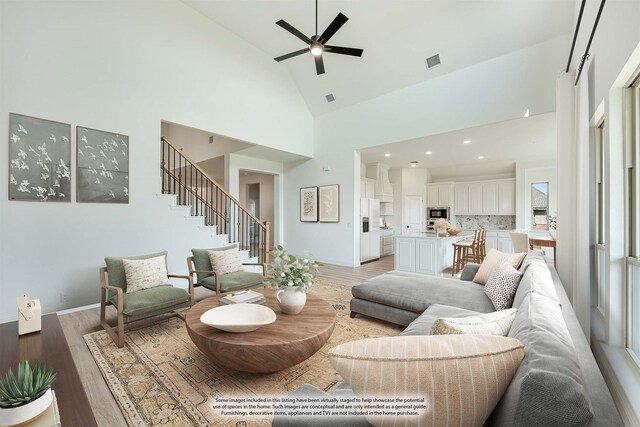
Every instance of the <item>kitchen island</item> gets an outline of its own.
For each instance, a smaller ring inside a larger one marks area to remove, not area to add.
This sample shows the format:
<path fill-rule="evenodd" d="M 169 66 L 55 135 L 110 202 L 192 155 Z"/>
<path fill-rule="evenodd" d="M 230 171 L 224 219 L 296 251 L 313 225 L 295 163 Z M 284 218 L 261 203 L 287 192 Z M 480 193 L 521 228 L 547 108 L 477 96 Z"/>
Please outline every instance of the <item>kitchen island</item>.
<path fill-rule="evenodd" d="M 444 270 L 453 265 L 453 243 L 473 238 L 473 233 L 468 232 L 464 232 L 454 236 L 439 237 L 433 233 L 409 233 L 395 236 L 394 241 L 395 250 L 394 253 L 394 269 L 400 271 L 412 272 L 429 275 L 442 276 Z"/>

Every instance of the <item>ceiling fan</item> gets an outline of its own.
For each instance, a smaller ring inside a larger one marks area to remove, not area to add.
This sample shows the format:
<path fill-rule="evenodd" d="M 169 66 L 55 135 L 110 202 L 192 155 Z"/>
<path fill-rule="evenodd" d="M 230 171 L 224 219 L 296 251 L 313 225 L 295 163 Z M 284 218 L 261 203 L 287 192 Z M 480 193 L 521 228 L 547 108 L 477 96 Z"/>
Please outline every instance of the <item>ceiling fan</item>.
<path fill-rule="evenodd" d="M 278 62 L 309 52 L 314 56 L 317 75 L 323 74 L 325 72 L 322 54 L 325 52 L 359 57 L 363 54 L 363 49 L 335 46 L 331 46 L 326 44 L 333 35 L 347 22 L 348 18 L 343 14 L 339 13 L 321 35 L 318 35 L 318 0 L 315 1 L 316 8 L 315 35 L 308 37 L 282 19 L 275 23 L 309 45 L 309 47 L 274 58 Z"/>

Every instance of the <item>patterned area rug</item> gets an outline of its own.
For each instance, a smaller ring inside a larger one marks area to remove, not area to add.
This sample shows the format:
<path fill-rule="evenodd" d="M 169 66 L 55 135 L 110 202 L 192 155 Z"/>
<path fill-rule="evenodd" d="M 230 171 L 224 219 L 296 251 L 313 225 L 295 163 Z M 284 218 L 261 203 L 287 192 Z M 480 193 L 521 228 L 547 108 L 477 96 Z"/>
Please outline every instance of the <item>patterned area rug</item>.
<path fill-rule="evenodd" d="M 142 328 L 126 332 L 125 347 L 118 349 L 104 330 L 83 336 L 107 383 L 120 407 L 129 426 L 192 426 L 197 425 L 249 427 L 271 425 L 271 419 L 221 417 L 211 408 L 216 399 L 234 397 L 284 396 L 306 382 L 328 392 L 343 380 L 333 369 L 326 355 L 329 350 L 339 344 L 363 338 L 398 335 L 402 327 L 360 316 L 355 319 L 349 319 L 350 287 L 317 279 L 310 292 L 321 296 L 330 303 L 338 313 L 334 332 L 327 343 L 313 356 L 300 364 L 281 372 L 270 374 L 252 374 L 233 371 L 218 365 L 203 355 L 191 341 L 183 321 L 176 317 Z"/>

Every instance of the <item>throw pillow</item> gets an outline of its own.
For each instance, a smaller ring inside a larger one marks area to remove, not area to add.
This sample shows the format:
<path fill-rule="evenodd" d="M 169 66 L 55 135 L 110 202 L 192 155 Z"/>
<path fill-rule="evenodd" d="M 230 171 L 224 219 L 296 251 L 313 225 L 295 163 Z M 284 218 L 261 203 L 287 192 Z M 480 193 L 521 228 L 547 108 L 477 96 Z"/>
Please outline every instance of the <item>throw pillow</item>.
<path fill-rule="evenodd" d="M 127 285 L 127 292 L 134 292 L 140 290 L 151 288 L 156 286 L 168 284 L 168 276 L 166 264 L 166 255 L 141 260 L 125 259 L 122 260 L 124 268 Z"/>
<path fill-rule="evenodd" d="M 221 275 L 243 270 L 243 266 L 241 261 L 237 247 L 236 247 L 222 251 L 209 250 L 208 253 L 213 270 Z"/>
<path fill-rule="evenodd" d="M 333 348 L 328 355 L 333 366 L 359 397 L 418 399 L 424 406 L 415 409 L 416 415 L 368 415 L 367 419 L 375 426 L 411 425 L 430 426 L 458 425 L 481 426 L 486 420 L 506 389 L 524 356 L 524 347 L 517 339 L 485 335 L 437 335 L 433 336 L 401 336 L 367 339 L 346 343 Z"/>
<path fill-rule="evenodd" d="M 512 264 L 514 268 L 518 268 L 527 253 L 505 253 L 492 249 L 486 255 L 475 276 L 473 282 L 485 285 L 495 267 L 502 258 L 507 259 Z"/>
<path fill-rule="evenodd" d="M 498 311 L 492 313 L 454 318 L 440 318 L 435 321 L 431 330 L 431 335 L 464 334 L 472 334 L 491 335 L 506 336 L 509 332 L 509 330 L 518 310 L 514 308 Z"/>
<path fill-rule="evenodd" d="M 496 310 L 504 310 L 512 307 L 516 292 L 523 273 L 515 269 L 511 263 L 507 259 L 502 259 L 494 269 L 489 278 L 485 286 L 485 293 L 492 302 Z"/>

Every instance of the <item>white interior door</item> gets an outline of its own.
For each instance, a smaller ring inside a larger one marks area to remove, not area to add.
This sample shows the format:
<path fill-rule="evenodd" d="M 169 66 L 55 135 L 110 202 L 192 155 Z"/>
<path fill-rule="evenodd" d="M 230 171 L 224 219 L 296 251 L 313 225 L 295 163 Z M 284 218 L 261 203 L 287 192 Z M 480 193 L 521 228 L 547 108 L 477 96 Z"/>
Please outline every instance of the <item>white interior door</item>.
<path fill-rule="evenodd" d="M 405 196 L 404 203 L 404 225 L 403 229 L 406 231 L 413 231 L 418 232 L 423 231 L 424 226 L 423 221 L 423 200 L 421 196 Z"/>

